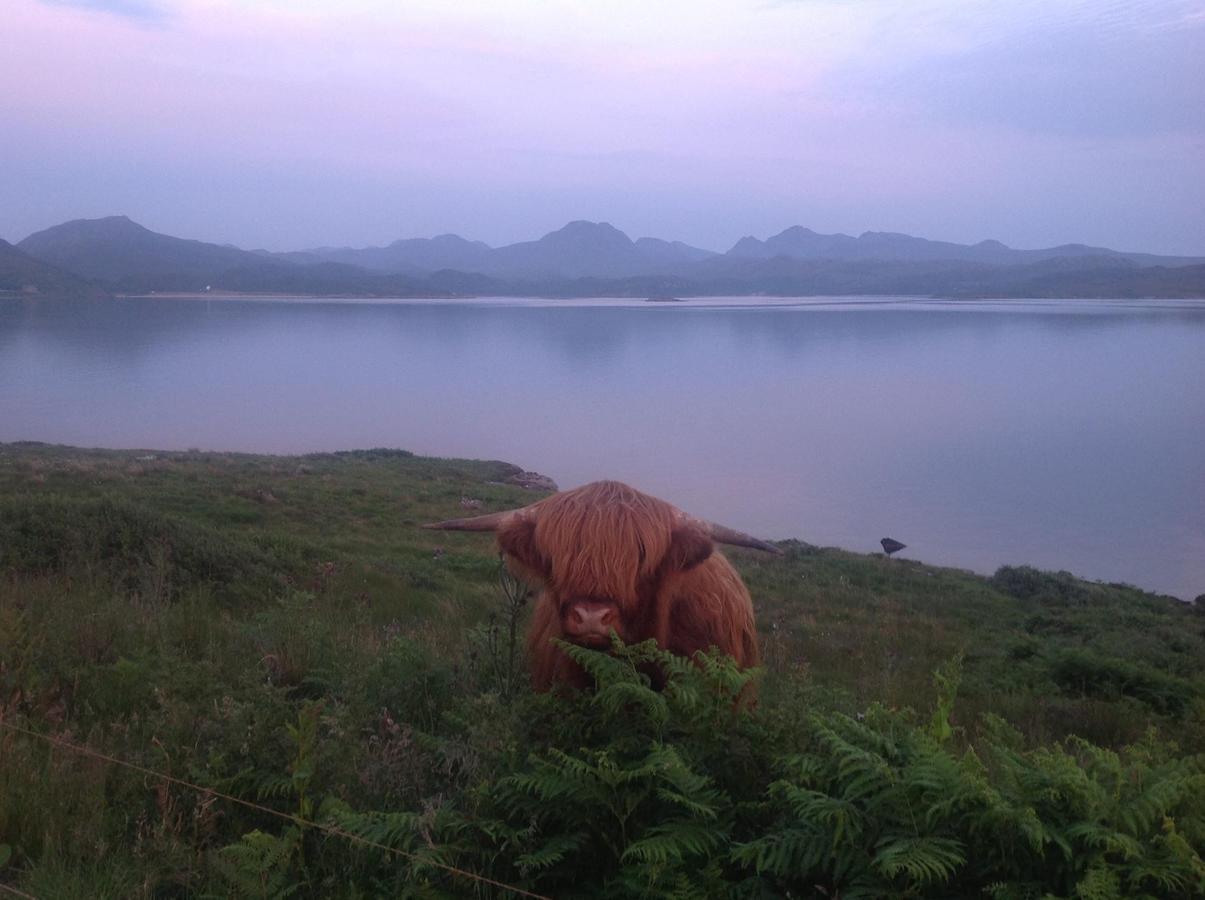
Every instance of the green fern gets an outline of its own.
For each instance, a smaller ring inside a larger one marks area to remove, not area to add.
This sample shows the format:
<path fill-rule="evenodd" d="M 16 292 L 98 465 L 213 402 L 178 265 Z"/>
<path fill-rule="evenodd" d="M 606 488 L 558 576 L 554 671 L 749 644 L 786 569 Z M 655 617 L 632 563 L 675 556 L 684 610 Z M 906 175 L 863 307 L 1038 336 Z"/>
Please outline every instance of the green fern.
<path fill-rule="evenodd" d="M 688 821 L 673 821 L 649 827 L 644 836 L 628 844 L 621 853 L 621 861 L 661 865 L 687 860 L 693 857 L 705 857 L 725 843 L 725 834 L 712 826 Z"/>
<path fill-rule="evenodd" d="M 1149 896 L 1185 899 L 1205 894 L 1205 867 L 1199 855 L 1205 830 L 1205 757 L 1184 757 L 1153 735 L 1136 747 L 1115 753 L 1075 739 L 1030 750 L 1001 721 L 985 720 L 975 748 L 958 749 L 954 735 L 931 721 L 918 727 L 915 714 L 872 706 L 861 717 L 817 710 L 799 716 L 742 702 L 752 677 L 724 658 L 706 654 L 684 661 L 649 643 L 603 652 L 568 646 L 565 651 L 595 679 L 594 690 L 562 697 L 516 698 L 513 707 L 530 732 L 476 786 L 421 812 L 357 813 L 328 802 L 323 814 L 346 830 L 408 854 L 404 861 L 357 852 L 376 892 L 410 896 L 461 896 L 470 884 L 440 868 L 449 864 L 552 896 L 690 898 L 824 896 L 848 898 L 989 896 L 1005 900 Z M 949 725 L 957 673 L 939 682 L 939 717 Z M 288 794 L 298 793 L 290 772 Z"/>
<path fill-rule="evenodd" d="M 525 873 L 547 869 L 565 860 L 572 852 L 580 850 L 587 845 L 589 837 L 586 833 L 580 832 L 552 836 L 536 849 L 517 857 L 516 864 L 521 872 Z"/>
<path fill-rule="evenodd" d="M 891 879 L 901 876 L 916 884 L 943 883 L 950 880 L 953 875 L 966 861 L 965 848 L 961 842 L 950 838 L 928 837 L 899 837 L 887 837 L 878 843 L 873 861 L 875 868 Z"/>
<path fill-rule="evenodd" d="M 215 867 L 238 898 L 277 898 L 288 897 L 301 889 L 302 884 L 294 880 L 290 862 L 300 843 L 300 830 L 291 827 L 278 836 L 256 830 L 244 835 L 239 842 L 222 848 L 215 856 Z"/>

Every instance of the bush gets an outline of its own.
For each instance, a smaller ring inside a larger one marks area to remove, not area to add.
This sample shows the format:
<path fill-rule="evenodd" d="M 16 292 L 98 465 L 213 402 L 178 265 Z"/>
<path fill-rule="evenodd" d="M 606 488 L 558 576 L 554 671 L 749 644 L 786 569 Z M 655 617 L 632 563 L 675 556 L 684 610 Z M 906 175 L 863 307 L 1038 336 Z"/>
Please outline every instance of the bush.
<path fill-rule="evenodd" d="M 361 674 L 359 683 L 350 693 L 374 713 L 383 712 L 395 720 L 411 724 L 424 731 L 434 731 L 451 700 L 453 676 L 451 664 L 427 652 L 414 641 L 399 635 L 388 639 L 371 666 Z"/>
<path fill-rule="evenodd" d="M 1050 573 L 1027 566 L 1003 566 L 998 569 L 990 580 L 992 585 L 1004 593 L 1021 600 L 1040 602 L 1058 605 L 1084 605 L 1102 597 L 1102 592 L 1096 590 L 1090 585 L 1065 572 Z"/>
<path fill-rule="evenodd" d="M 29 573 L 85 573 L 111 578 L 118 588 L 151 600 L 172 600 L 188 588 L 215 583 L 240 593 L 267 593 L 276 583 L 276 575 L 285 565 L 296 565 L 296 559 L 283 560 L 249 541 L 232 540 L 216 530 L 176 520 L 132 504 L 110 500 L 82 500 L 47 497 L 20 497 L 0 500 L 0 570 Z"/>
<path fill-rule="evenodd" d="M 1146 704 L 1159 713 L 1172 716 L 1182 716 L 1191 708 L 1197 696 L 1197 691 L 1191 682 L 1140 664 L 1104 656 L 1085 650 L 1072 649 L 1058 652 L 1050 662 L 1050 673 L 1054 681 L 1066 692 L 1086 696 L 1104 698 L 1130 697 Z"/>

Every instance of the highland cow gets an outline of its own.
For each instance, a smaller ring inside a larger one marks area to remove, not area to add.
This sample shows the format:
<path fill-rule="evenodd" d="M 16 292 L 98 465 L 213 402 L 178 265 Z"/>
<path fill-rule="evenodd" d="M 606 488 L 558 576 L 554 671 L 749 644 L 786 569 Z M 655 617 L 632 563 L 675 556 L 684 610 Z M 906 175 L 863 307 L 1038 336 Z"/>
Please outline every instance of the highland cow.
<path fill-rule="evenodd" d="M 589 677 L 555 644 L 555 639 L 602 650 L 610 646 L 612 632 L 627 644 L 653 638 L 662 649 L 687 657 L 715 646 L 744 669 L 759 664 L 758 644 L 750 595 L 733 566 L 714 548 L 717 542 L 781 553 L 778 548 L 742 533 L 689 516 L 668 503 L 617 482 L 605 481 L 562 492 L 523 508 L 424 526 L 437 529 L 495 532 L 498 545 L 515 574 L 542 586 L 528 634 L 528 654 L 535 688 L 543 691 L 560 682 L 585 687 Z"/>

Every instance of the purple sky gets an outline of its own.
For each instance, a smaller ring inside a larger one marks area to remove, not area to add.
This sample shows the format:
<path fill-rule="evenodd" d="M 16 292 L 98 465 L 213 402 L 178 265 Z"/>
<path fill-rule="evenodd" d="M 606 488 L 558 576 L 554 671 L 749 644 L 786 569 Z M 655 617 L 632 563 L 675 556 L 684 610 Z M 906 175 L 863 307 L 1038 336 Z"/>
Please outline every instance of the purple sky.
<path fill-rule="evenodd" d="M 725 250 L 744 234 L 765 236 L 795 223 L 826 231 L 890 230 L 965 242 L 994 238 L 1025 248 L 1077 240 L 1131 250 L 1205 254 L 1205 0 L 893 0 L 577 0 L 5 0 L 0 23 L 0 236 L 12 241 L 65 219 L 121 213 L 164 233 L 268 249 L 375 244 L 450 231 L 495 244 L 533 238 L 576 218 L 610 221 L 634 237 L 649 234 Z"/>

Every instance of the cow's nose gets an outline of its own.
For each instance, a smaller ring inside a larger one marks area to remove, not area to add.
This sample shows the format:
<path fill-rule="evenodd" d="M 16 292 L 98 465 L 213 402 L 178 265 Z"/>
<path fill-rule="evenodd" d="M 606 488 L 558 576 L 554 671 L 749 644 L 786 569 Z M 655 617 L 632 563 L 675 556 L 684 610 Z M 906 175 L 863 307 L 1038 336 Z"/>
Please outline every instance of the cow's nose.
<path fill-rule="evenodd" d="M 573 605 L 571 619 L 574 629 L 582 633 L 600 633 L 605 634 L 612 628 L 616 627 L 618 620 L 617 610 L 613 605 L 593 602 L 580 602 Z"/>

